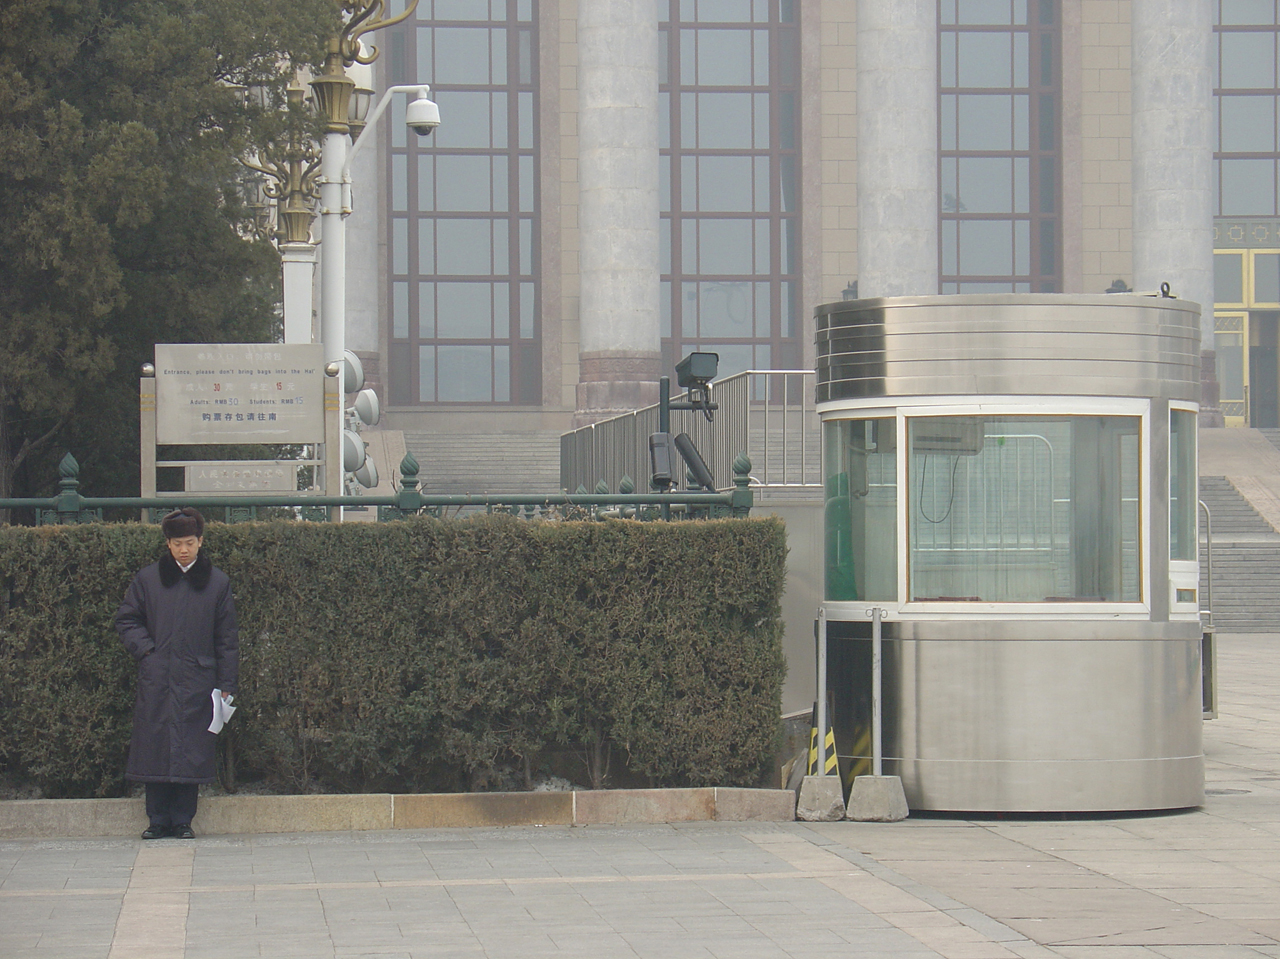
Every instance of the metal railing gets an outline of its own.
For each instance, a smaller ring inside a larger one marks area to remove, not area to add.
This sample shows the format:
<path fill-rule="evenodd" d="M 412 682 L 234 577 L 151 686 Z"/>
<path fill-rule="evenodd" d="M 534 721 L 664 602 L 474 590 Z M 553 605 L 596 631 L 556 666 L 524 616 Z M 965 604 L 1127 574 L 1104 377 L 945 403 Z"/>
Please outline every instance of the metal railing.
<path fill-rule="evenodd" d="M 754 502 L 745 462 L 735 471 L 732 488 L 724 492 L 686 491 L 635 493 L 631 484 L 622 484 L 613 492 L 598 486 L 590 492 L 568 492 L 513 494 L 423 494 L 419 488 L 419 464 L 410 453 L 401 461 L 399 490 L 390 495 L 318 496 L 307 492 L 222 495 L 202 493 L 171 493 L 149 497 L 85 497 L 79 491 L 79 464 L 69 452 L 59 464 L 59 492 L 52 497 L 0 498 L 0 510 L 33 509 L 37 525 L 102 522 L 104 509 L 140 510 L 142 520 L 159 519 L 148 511 L 167 512 L 180 506 L 226 508 L 229 523 L 255 519 L 257 509 L 275 507 L 297 508 L 300 519 L 322 520 L 335 518 L 336 507 L 377 507 L 380 522 L 416 514 L 441 515 L 450 512 L 509 512 L 515 515 L 584 518 L 620 517 L 643 519 L 748 516 Z"/>
<path fill-rule="evenodd" d="M 821 487 L 820 426 L 814 402 L 816 373 L 804 370 L 749 370 L 712 383 L 712 398 L 718 408 L 710 419 L 703 411 L 673 409 L 670 413 L 670 433 L 688 433 L 708 465 L 718 488 L 728 488 L 735 458 L 744 453 L 750 459 L 751 485 L 766 487 Z M 659 408 L 656 404 L 568 432 L 561 436 L 561 485 L 565 490 L 590 489 L 602 482 L 612 490 L 627 476 L 639 488 L 647 487 L 650 474 L 648 439 L 659 427 Z M 689 398 L 687 393 L 672 398 L 678 402 Z"/>

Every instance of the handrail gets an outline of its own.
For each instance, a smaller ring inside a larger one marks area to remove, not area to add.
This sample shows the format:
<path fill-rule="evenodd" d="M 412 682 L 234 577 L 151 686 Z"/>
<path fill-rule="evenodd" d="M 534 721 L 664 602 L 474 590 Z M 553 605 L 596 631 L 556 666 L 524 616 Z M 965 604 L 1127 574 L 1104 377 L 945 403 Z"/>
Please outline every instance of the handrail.
<path fill-rule="evenodd" d="M 811 370 L 745 370 L 710 384 L 718 409 L 711 420 L 699 412 L 671 411 L 670 432 L 687 431 L 723 489 L 734 459 L 742 452 L 750 457 L 755 467 L 753 486 L 822 487 L 820 468 L 810 461 L 820 448 L 812 382 L 816 374 Z M 647 436 L 659 429 L 660 403 L 586 425 L 561 435 L 561 486 L 588 485 L 601 480 L 612 485 L 625 474 L 640 482 L 650 474 Z M 678 403 L 688 397 L 684 393 L 672 398 Z"/>
<path fill-rule="evenodd" d="M 1207 609 L 1201 612 L 1207 612 L 1207 617 L 1204 621 L 1204 625 L 1213 628 L 1212 593 L 1213 578 L 1212 563 L 1212 520 L 1211 511 L 1206 503 L 1202 500 L 1198 500 L 1199 506 L 1204 511 L 1206 519 L 1206 601 Z"/>

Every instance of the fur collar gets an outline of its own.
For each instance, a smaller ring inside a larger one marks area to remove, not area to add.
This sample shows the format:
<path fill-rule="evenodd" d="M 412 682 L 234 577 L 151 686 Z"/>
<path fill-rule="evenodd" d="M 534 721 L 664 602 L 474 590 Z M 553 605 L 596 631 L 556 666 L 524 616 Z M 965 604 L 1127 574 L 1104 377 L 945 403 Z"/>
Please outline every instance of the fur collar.
<path fill-rule="evenodd" d="M 213 568 L 211 562 L 202 549 L 197 555 L 197 559 L 191 568 L 184 574 L 181 568 L 167 551 L 160 559 L 158 564 L 161 583 L 166 588 L 176 585 L 185 575 L 193 588 L 201 591 L 209 582 Z"/>

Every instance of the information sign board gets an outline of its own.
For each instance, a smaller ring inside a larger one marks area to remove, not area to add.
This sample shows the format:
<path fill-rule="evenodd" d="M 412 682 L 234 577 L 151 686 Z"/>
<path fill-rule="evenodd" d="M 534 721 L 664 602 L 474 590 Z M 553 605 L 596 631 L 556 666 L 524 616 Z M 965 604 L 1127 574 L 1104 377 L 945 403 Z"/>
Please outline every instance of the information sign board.
<path fill-rule="evenodd" d="M 185 467 L 185 492 L 197 492 L 233 495 L 280 492 L 297 492 L 298 463 L 291 461 L 211 461 Z"/>
<path fill-rule="evenodd" d="M 156 442 L 161 445 L 309 443 L 324 443 L 324 371 L 323 346 L 319 344 L 157 344 L 155 348 L 156 386 Z"/>

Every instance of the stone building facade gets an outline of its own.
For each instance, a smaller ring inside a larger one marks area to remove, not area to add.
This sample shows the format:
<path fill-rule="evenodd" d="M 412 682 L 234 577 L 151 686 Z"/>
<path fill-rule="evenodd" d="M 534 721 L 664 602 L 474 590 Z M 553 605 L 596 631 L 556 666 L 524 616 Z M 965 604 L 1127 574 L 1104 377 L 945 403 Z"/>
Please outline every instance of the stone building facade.
<path fill-rule="evenodd" d="M 559 430 L 654 401 L 657 378 L 690 349 L 718 351 L 722 375 L 745 369 L 813 369 L 813 306 L 855 296 L 946 293 L 1155 291 L 1165 282 L 1176 296 L 1220 306 L 1205 312 L 1206 406 L 1221 408 L 1229 424 L 1269 425 L 1277 410 L 1276 330 L 1280 307 L 1276 44 L 1280 21 L 1272 0 L 422 0 L 413 18 L 383 37 L 377 84 L 430 82 L 444 120 L 434 137 L 419 140 L 403 128 L 401 102 L 356 171 L 357 210 L 351 221 L 348 343 L 378 376 L 390 427 L 407 431 L 502 432 Z"/>

